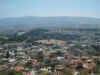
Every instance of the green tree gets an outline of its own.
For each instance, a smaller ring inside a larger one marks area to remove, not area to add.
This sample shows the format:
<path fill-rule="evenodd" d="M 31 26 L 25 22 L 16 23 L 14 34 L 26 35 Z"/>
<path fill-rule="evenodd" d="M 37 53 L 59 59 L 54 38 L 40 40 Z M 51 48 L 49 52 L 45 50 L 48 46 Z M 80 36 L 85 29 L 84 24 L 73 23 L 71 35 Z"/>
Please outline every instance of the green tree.
<path fill-rule="evenodd" d="M 44 57 L 44 56 L 43 52 L 39 52 L 37 58 L 38 61 L 41 62 L 43 61 Z"/>
<path fill-rule="evenodd" d="M 0 75 L 23 75 L 21 71 L 11 70 L 7 71 L 9 72 L 0 72 Z"/>
<path fill-rule="evenodd" d="M 25 65 L 26 67 L 31 68 L 32 68 L 32 61 L 28 61 Z"/>
<path fill-rule="evenodd" d="M 64 73 L 61 75 L 73 75 L 73 69 L 69 68 L 65 68 L 62 73 Z"/>
<path fill-rule="evenodd" d="M 7 75 L 7 73 L 5 72 L 0 72 L 0 75 Z"/>
<path fill-rule="evenodd" d="M 81 69 L 79 73 L 79 75 L 89 75 L 89 73 L 87 69 Z"/>
<path fill-rule="evenodd" d="M 100 60 L 97 60 L 96 62 L 96 66 L 93 70 L 94 73 L 100 73 Z"/>
<path fill-rule="evenodd" d="M 45 71 L 43 72 L 39 72 L 39 75 L 53 75 L 50 73 Z"/>
<path fill-rule="evenodd" d="M 7 75 L 23 75 L 21 71 L 11 70 L 9 70 Z"/>

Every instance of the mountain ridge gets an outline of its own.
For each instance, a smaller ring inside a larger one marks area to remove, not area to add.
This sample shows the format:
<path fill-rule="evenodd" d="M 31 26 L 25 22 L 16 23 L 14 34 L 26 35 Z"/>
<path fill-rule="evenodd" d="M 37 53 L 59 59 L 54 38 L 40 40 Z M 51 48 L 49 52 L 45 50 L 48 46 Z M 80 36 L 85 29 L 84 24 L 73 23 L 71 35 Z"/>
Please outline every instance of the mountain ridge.
<path fill-rule="evenodd" d="M 24 17 L 10 18 L 0 19 L 0 29 L 4 30 L 11 29 L 24 29 L 22 28 L 26 29 L 35 28 L 41 27 L 39 28 L 44 27 L 42 28 L 47 27 L 59 27 L 74 28 L 100 28 L 100 18 L 88 17 L 77 17 L 73 16 L 75 17 L 71 16 L 55 16 L 47 17 L 33 16 L 28 16 Z"/>

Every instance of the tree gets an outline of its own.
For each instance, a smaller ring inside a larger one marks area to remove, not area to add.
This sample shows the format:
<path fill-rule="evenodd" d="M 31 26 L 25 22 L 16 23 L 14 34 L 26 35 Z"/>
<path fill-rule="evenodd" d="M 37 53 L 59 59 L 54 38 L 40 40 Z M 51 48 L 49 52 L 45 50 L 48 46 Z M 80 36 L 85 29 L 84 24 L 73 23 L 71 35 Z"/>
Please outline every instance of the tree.
<path fill-rule="evenodd" d="M 41 62 L 43 61 L 44 57 L 44 56 L 43 52 L 39 52 L 37 58 L 38 61 Z"/>
<path fill-rule="evenodd" d="M 5 72 L 0 72 L 0 75 L 7 75 L 7 73 Z"/>
<path fill-rule="evenodd" d="M 69 68 L 65 68 L 62 73 L 64 74 L 62 75 L 73 75 L 73 69 Z"/>
<path fill-rule="evenodd" d="M 96 66 L 93 70 L 94 73 L 96 74 L 100 73 L 100 60 L 96 60 Z"/>
<path fill-rule="evenodd" d="M 89 75 L 89 73 L 87 69 L 81 69 L 79 73 L 79 75 Z"/>
<path fill-rule="evenodd" d="M 39 75 L 53 75 L 51 73 L 44 71 L 43 72 L 39 72 Z"/>
<path fill-rule="evenodd" d="M 6 57 L 9 58 L 10 54 L 9 55 L 9 51 L 7 51 Z"/>
<path fill-rule="evenodd" d="M 31 68 L 32 68 L 32 61 L 28 61 L 25 65 L 26 67 Z"/>
<path fill-rule="evenodd" d="M 11 70 L 7 71 L 9 72 L 0 72 L 0 75 L 23 75 L 21 71 Z"/>
<path fill-rule="evenodd" d="M 8 75 L 23 75 L 21 71 L 11 70 L 9 70 L 7 74 Z"/>

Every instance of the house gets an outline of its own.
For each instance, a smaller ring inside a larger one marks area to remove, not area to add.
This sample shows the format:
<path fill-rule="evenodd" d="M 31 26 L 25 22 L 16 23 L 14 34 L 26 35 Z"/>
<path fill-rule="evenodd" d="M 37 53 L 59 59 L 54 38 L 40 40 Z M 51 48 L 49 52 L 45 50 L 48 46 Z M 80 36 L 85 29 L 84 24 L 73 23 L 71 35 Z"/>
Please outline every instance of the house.
<path fill-rule="evenodd" d="M 20 66 L 15 66 L 14 69 L 18 71 L 23 70 L 24 70 L 24 67 Z"/>
<path fill-rule="evenodd" d="M 84 63 L 83 64 L 83 68 L 85 68 L 89 70 L 92 70 L 96 65 L 96 63 L 92 62 L 86 62 Z"/>
<path fill-rule="evenodd" d="M 5 71 L 9 70 L 8 69 L 8 66 L 6 65 L 0 65 L 0 72 Z"/>
<path fill-rule="evenodd" d="M 62 65 L 56 65 L 55 67 L 56 71 L 62 71 L 64 68 L 64 66 Z"/>

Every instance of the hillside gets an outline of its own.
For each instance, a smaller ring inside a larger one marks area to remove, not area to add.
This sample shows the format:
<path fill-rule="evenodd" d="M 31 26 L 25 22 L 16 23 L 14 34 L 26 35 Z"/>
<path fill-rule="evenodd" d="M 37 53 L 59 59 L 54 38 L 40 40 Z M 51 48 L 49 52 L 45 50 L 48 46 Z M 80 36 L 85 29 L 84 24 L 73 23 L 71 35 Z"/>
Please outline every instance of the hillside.
<path fill-rule="evenodd" d="M 96 28 L 100 27 L 99 24 L 100 26 L 100 19 L 95 18 L 83 17 L 74 17 L 68 16 L 54 17 L 34 17 L 28 16 L 30 17 L 26 17 L 12 18 L 0 19 L 0 31 L 4 30 L 2 31 L 9 30 L 20 30 L 21 29 L 26 30 L 34 28 L 38 28 L 39 26 L 39 28 L 44 27 L 42 28 L 47 27 L 59 27 L 74 28 Z"/>

